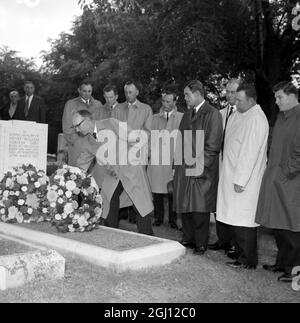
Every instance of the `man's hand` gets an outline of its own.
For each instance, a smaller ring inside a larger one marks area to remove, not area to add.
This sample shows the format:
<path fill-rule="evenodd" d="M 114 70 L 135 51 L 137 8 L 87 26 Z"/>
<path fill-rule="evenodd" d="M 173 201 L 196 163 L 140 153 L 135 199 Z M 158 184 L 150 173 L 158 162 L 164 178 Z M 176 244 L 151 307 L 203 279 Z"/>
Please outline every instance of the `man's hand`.
<path fill-rule="evenodd" d="M 245 189 L 243 189 L 245 188 L 236 184 L 234 184 L 234 189 L 236 193 L 240 193 L 244 192 Z"/>

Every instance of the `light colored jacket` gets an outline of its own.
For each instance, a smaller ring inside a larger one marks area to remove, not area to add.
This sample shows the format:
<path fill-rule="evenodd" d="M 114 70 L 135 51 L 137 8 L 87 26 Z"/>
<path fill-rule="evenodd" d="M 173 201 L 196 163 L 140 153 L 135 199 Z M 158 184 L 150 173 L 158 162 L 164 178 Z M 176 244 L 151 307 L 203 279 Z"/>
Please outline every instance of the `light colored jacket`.
<path fill-rule="evenodd" d="M 158 139 L 152 135 L 151 144 L 151 148 L 150 159 L 154 153 L 158 153 L 159 157 L 166 156 L 170 156 L 170 165 L 152 165 L 151 160 L 147 171 L 151 187 L 153 193 L 167 194 L 167 184 L 173 179 L 172 170 L 172 166 L 174 158 L 174 149 L 176 146 L 176 137 L 174 141 L 170 140 L 170 146 L 168 141 L 163 141 L 157 142 L 154 138 Z M 161 113 L 153 115 L 152 130 L 166 130 L 171 134 L 174 130 L 178 130 L 183 116 L 183 113 L 177 111 L 177 109 L 172 112 L 168 121 L 167 120 L 164 111 L 161 109 Z M 161 160 L 163 158 L 158 158 Z"/>
<path fill-rule="evenodd" d="M 153 208 L 152 196 L 149 183 L 144 166 L 120 165 L 112 165 L 113 169 L 117 176 L 113 176 L 107 171 L 105 171 L 101 194 L 103 199 L 103 212 L 102 217 L 107 219 L 110 207 L 110 202 L 114 192 L 118 185 L 119 181 L 121 181 L 125 191 L 135 206 L 142 217 L 146 216 L 153 211 L 154 207 Z M 99 149 L 101 147 L 101 143 L 97 142 L 92 136 L 87 136 L 84 148 L 77 162 L 77 166 L 84 170 L 88 170 L 95 157 L 96 157 L 98 164 L 103 165 L 104 161 Z M 112 131 L 116 134 L 118 134 L 118 128 L 119 122 L 115 119 L 108 119 L 100 121 L 96 121 L 97 130 L 108 129 Z M 118 160 L 118 150 L 115 149 L 119 147 L 118 141 L 124 139 L 117 137 L 117 142 L 110 142 L 106 143 L 106 147 L 110 150 L 116 150 Z M 123 200 L 121 196 L 119 200 Z"/>
<path fill-rule="evenodd" d="M 87 110 L 91 112 L 95 120 L 99 119 L 100 113 L 102 106 L 101 102 L 92 98 L 89 105 L 85 104 L 79 96 L 77 98 L 67 101 L 64 110 L 62 121 L 63 132 L 66 140 L 68 144 L 68 164 L 71 166 L 76 166 L 76 162 L 80 154 L 82 143 L 82 138 L 78 135 L 73 127 L 72 121 L 72 117 L 74 113 L 82 110 Z"/>

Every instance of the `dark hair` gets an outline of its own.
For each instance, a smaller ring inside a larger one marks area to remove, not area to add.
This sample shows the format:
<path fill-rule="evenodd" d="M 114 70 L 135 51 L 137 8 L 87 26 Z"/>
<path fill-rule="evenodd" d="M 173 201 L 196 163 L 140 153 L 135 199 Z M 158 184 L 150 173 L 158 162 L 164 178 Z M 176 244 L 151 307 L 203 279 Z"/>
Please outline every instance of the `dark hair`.
<path fill-rule="evenodd" d="M 25 81 L 24 86 L 27 86 L 25 85 L 30 84 L 34 86 L 35 88 L 35 84 L 31 81 Z"/>
<path fill-rule="evenodd" d="M 86 80 L 85 80 L 81 82 L 80 83 L 78 87 L 80 89 L 81 89 L 83 85 L 91 85 L 89 86 L 93 87 L 92 83 L 90 81 Z"/>
<path fill-rule="evenodd" d="M 113 91 L 115 95 L 118 95 L 118 90 L 116 86 L 112 84 L 109 84 L 105 86 L 103 90 L 103 92 L 107 92 L 105 93 L 112 91 Z"/>
<path fill-rule="evenodd" d="M 125 84 L 124 88 L 126 86 L 134 85 L 137 89 L 139 92 L 141 89 L 141 87 L 140 82 L 133 80 L 128 80 Z"/>
<path fill-rule="evenodd" d="M 176 86 L 168 85 L 170 86 L 166 86 L 163 88 L 161 93 L 164 94 L 169 95 L 173 95 L 174 100 L 177 100 L 178 98 L 178 93 L 177 88 Z"/>
<path fill-rule="evenodd" d="M 284 81 L 277 84 L 273 87 L 273 91 L 274 93 L 281 90 L 287 95 L 294 94 L 298 100 L 299 95 L 298 90 L 294 84 L 293 86 L 293 83 L 285 81 Z"/>
<path fill-rule="evenodd" d="M 191 90 L 192 93 L 196 93 L 194 92 L 199 91 L 202 97 L 205 97 L 205 90 L 203 84 L 198 80 L 193 80 L 189 82 L 186 86 L 187 87 Z"/>
<path fill-rule="evenodd" d="M 76 113 L 80 115 L 81 117 L 86 118 L 90 118 L 88 119 L 93 120 L 93 115 L 87 110 L 80 110 L 74 113 L 75 115 Z"/>
<path fill-rule="evenodd" d="M 256 102 L 257 98 L 257 92 L 254 84 L 250 83 L 243 83 L 238 87 L 237 92 L 241 92 L 242 91 L 246 93 L 247 98 L 251 98 L 255 100 Z"/>

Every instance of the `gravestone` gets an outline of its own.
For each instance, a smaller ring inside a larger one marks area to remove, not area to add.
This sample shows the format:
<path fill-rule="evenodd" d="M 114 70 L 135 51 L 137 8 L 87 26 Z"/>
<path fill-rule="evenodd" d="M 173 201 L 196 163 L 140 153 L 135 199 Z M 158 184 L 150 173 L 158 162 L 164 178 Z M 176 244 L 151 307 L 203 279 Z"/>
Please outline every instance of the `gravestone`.
<path fill-rule="evenodd" d="M 47 160 L 47 149 L 48 129 L 48 125 L 24 121 L 14 121 L 0 121 L 0 180 L 5 173 L 10 169 L 14 167 L 20 166 L 23 164 L 31 164 L 38 169 L 46 172 Z"/>

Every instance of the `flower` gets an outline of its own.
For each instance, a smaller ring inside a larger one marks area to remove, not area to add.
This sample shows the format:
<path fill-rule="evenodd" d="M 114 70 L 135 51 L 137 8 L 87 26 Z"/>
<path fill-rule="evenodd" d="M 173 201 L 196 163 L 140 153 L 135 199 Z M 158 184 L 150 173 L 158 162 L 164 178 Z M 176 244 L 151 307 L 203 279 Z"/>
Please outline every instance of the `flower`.
<path fill-rule="evenodd" d="M 58 190 L 58 195 L 60 196 L 64 195 L 64 191 L 61 189 Z"/>
<path fill-rule="evenodd" d="M 39 188 L 41 186 L 40 182 L 35 182 L 34 186 L 36 187 L 34 188 Z"/>
<path fill-rule="evenodd" d="M 8 216 L 9 220 L 11 220 L 15 219 L 19 211 L 17 210 L 19 209 L 14 206 L 13 206 L 9 208 L 8 211 Z"/>
<path fill-rule="evenodd" d="M 33 209 L 32 208 L 28 208 L 27 212 L 29 216 L 30 215 L 33 214 Z"/>
<path fill-rule="evenodd" d="M 0 212 L 0 214 L 4 215 L 5 213 L 5 209 L 1 209 Z"/>
<path fill-rule="evenodd" d="M 48 213 L 48 209 L 47 208 L 43 208 L 42 212 L 45 214 L 47 214 Z"/>
<path fill-rule="evenodd" d="M 19 201 L 18 199 L 18 204 L 19 206 L 23 206 L 25 203 L 26 202 L 22 199 L 20 199 Z"/>
<path fill-rule="evenodd" d="M 72 213 L 74 211 L 72 203 L 67 203 L 64 208 L 64 213 L 66 213 L 68 215 Z"/>
<path fill-rule="evenodd" d="M 26 201 L 26 205 L 33 208 L 33 209 L 37 209 L 39 206 L 39 199 L 36 194 L 28 194 L 27 197 Z"/>
<path fill-rule="evenodd" d="M 67 198 L 71 198 L 72 196 L 72 192 L 70 191 L 66 191 L 65 195 L 66 195 Z"/>
<path fill-rule="evenodd" d="M 56 220 L 59 221 L 62 219 L 60 214 L 56 214 L 55 217 Z"/>
<path fill-rule="evenodd" d="M 16 219 L 18 223 L 23 223 L 24 219 L 23 215 L 21 214 L 23 213 L 18 212 L 16 216 Z"/>
<path fill-rule="evenodd" d="M 85 217 L 83 216 L 82 216 L 78 219 L 78 223 L 80 227 L 83 227 L 88 225 L 88 223 Z"/>
<path fill-rule="evenodd" d="M 47 195 L 47 198 L 50 203 L 55 202 L 57 201 L 58 197 L 58 195 L 55 191 L 51 190 L 50 190 Z"/>
<path fill-rule="evenodd" d="M 13 180 L 11 178 L 7 178 L 6 182 L 6 186 L 8 189 L 12 189 L 14 185 Z"/>
<path fill-rule="evenodd" d="M 60 204 L 63 204 L 64 202 L 65 201 L 61 198 L 60 198 L 56 201 Z"/>
<path fill-rule="evenodd" d="M 28 176 L 27 175 L 23 175 L 21 176 L 17 176 L 17 180 L 18 184 L 23 185 L 27 185 L 29 184 L 28 180 Z"/>
<path fill-rule="evenodd" d="M 73 191 L 73 192 L 75 195 L 79 195 L 80 194 L 80 190 L 77 186 Z"/>
<path fill-rule="evenodd" d="M 28 190 L 27 186 L 22 186 L 21 190 L 23 190 L 21 191 L 26 193 Z"/>
<path fill-rule="evenodd" d="M 8 192 L 7 190 L 3 192 L 3 197 L 7 198 L 8 196 L 9 198 L 9 190 Z"/>
<path fill-rule="evenodd" d="M 75 232 L 76 231 L 73 225 L 70 225 L 68 226 L 69 232 Z"/>

